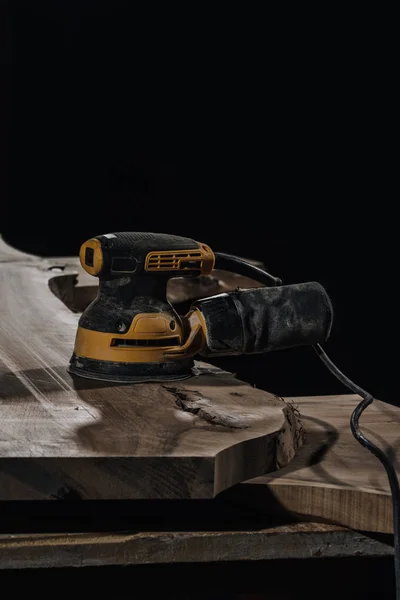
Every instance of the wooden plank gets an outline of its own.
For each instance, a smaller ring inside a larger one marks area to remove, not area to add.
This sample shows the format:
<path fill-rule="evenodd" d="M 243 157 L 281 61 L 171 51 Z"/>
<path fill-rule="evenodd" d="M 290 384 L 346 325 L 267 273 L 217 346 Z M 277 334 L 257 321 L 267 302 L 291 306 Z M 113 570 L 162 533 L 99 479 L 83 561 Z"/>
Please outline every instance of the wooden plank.
<path fill-rule="evenodd" d="M 347 557 L 365 557 L 388 556 L 393 554 L 392 547 L 386 543 L 347 529 L 325 524 L 311 523 L 301 523 L 248 531 L 207 531 L 115 533 L 40 534 L 5 536 L 0 534 L 0 569 L 108 566 L 112 565 L 147 564 L 235 561 L 253 561 L 266 560 Z"/>
<path fill-rule="evenodd" d="M 271 513 L 280 511 L 310 519 L 319 519 L 364 531 L 392 533 L 392 505 L 389 485 L 385 471 L 379 460 L 360 445 L 352 436 L 349 425 L 351 413 L 361 399 L 355 395 L 302 397 L 287 399 L 296 403 L 301 415 L 301 419 L 306 431 L 305 443 L 290 463 L 279 471 L 255 479 L 242 485 L 239 495 L 246 502 L 254 502 L 260 510 Z M 360 426 L 365 435 L 388 452 L 394 459 L 397 472 L 400 477 L 400 409 L 376 400 L 364 413 L 360 421 Z"/>
<path fill-rule="evenodd" d="M 73 347 L 78 318 L 49 290 L 53 277 L 73 278 L 77 270 L 73 259 L 24 259 L 4 245 L 0 249 L 0 401 L 0 499 L 99 498 L 119 499 L 168 498 L 209 498 L 235 483 L 263 473 L 290 459 L 301 442 L 300 425 L 291 408 L 279 398 L 237 380 L 232 375 L 202 363 L 197 363 L 196 376 L 183 382 L 168 384 L 115 385 L 71 377 L 66 370 Z M 280 443 L 285 438 L 289 433 L 290 445 Z"/>

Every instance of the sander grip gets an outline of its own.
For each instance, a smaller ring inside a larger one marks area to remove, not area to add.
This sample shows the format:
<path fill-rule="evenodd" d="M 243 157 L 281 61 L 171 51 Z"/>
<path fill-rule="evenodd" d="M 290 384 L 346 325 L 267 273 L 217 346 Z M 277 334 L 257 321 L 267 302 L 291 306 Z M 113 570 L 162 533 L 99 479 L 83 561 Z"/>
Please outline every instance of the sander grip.
<path fill-rule="evenodd" d="M 299 346 L 323 343 L 330 335 L 333 317 L 332 304 L 323 286 L 316 282 L 308 282 L 298 284 L 275 287 L 250 289 L 237 291 L 199 300 L 192 306 L 201 312 L 206 331 L 206 345 L 200 354 L 207 356 L 222 355 L 253 354 Z"/>

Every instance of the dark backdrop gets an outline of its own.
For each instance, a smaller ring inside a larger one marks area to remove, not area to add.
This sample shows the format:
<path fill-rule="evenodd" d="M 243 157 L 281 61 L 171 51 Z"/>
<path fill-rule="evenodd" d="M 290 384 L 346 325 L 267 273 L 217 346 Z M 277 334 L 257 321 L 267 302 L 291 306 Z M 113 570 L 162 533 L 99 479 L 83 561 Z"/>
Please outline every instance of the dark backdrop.
<path fill-rule="evenodd" d="M 397 402 L 396 365 L 391 358 L 396 338 L 397 304 L 396 279 L 396 213 L 390 206 L 394 199 L 388 181 L 395 162 L 385 136 L 390 130 L 389 108 L 390 84 L 381 71 L 373 36 L 360 34 L 359 16 L 346 16 L 337 28 L 329 29 L 325 21 L 300 28 L 295 14 L 279 21 L 259 15 L 216 11 L 172 14 L 170 6 L 165 13 L 140 14 L 137 2 L 52 1 L 12 3 L 5 20 L 6 42 L 2 115 L 6 133 L 2 164 L 4 174 L 1 229 L 7 241 L 23 250 L 44 255 L 77 254 L 80 244 L 91 235 L 120 230 L 163 231 L 191 236 L 210 244 L 213 248 L 263 260 L 268 269 L 288 283 L 314 279 L 325 285 L 333 301 L 337 318 L 327 350 L 346 372 L 381 398 Z M 232 359 L 220 362 L 251 382 L 281 394 L 333 393 L 343 391 L 308 348 L 257 357 Z"/>

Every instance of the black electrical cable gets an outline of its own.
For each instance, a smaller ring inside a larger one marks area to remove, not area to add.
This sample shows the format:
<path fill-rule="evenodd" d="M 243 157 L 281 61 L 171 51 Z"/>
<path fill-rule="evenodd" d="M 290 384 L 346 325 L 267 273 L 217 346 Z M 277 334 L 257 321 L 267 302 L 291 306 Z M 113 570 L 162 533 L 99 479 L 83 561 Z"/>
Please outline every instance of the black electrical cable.
<path fill-rule="evenodd" d="M 240 258 L 233 255 L 217 252 L 215 252 L 215 269 L 224 270 L 238 274 L 252 279 L 267 286 L 278 286 L 283 284 L 280 278 L 275 277 L 264 270 Z"/>
<path fill-rule="evenodd" d="M 350 419 L 350 427 L 353 435 L 359 443 L 377 457 L 385 468 L 389 482 L 391 491 L 393 512 L 394 550 L 394 570 L 395 578 L 396 600 L 400 600 L 400 490 L 398 478 L 394 466 L 385 452 L 364 436 L 359 427 L 359 419 L 366 408 L 371 405 L 374 399 L 372 395 L 349 379 L 331 360 L 320 345 L 316 344 L 313 348 L 321 360 L 328 369 L 340 382 L 357 395 L 361 396 L 362 400 L 355 408 Z M 237 257 L 227 254 L 215 253 L 216 259 L 215 268 L 232 271 L 233 270 L 239 274 L 243 275 L 269 286 L 273 285 L 277 286 L 282 285 L 282 281 L 263 270 Z"/>
<path fill-rule="evenodd" d="M 358 404 L 351 415 L 350 424 L 352 433 L 356 440 L 378 458 L 385 468 L 389 482 L 392 496 L 393 514 L 394 548 L 394 562 L 396 595 L 396 600 L 400 600 L 400 491 L 398 478 L 394 467 L 386 453 L 364 436 L 359 427 L 359 419 L 365 409 L 372 404 L 374 399 L 372 395 L 357 385 L 341 372 L 338 368 L 327 355 L 321 346 L 317 343 L 313 348 L 321 360 L 333 375 L 347 387 L 356 394 L 362 397 L 362 401 Z"/>

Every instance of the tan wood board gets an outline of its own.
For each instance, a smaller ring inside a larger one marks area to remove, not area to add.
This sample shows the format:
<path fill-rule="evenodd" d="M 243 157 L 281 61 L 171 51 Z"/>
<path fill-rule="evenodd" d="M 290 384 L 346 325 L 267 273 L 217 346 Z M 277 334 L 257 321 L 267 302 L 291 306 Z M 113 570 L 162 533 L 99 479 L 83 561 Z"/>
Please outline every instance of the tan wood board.
<path fill-rule="evenodd" d="M 306 432 L 304 444 L 290 463 L 278 472 L 259 477 L 242 485 L 239 494 L 249 501 L 254 501 L 260 509 L 270 512 L 281 510 L 305 518 L 318 519 L 365 531 L 389 533 L 393 532 L 391 495 L 386 472 L 379 460 L 357 442 L 351 434 L 349 423 L 351 414 L 361 398 L 355 395 L 299 397 L 286 400 L 294 402 L 301 414 L 301 420 Z M 360 427 L 364 434 L 393 458 L 397 472 L 400 476 L 400 409 L 376 400 L 365 411 L 360 420 Z"/>
<path fill-rule="evenodd" d="M 117 533 L 107 533 L 0 535 L 0 569 L 101 566 L 114 565 L 238 561 L 347 557 L 371 557 L 392 555 L 393 549 L 389 544 L 340 527 L 319 523 L 298 523 L 248 531 L 197 531 Z"/>
<path fill-rule="evenodd" d="M 231 374 L 198 362 L 195 376 L 183 382 L 160 384 L 114 385 L 71 377 L 66 369 L 73 348 L 78 319 L 50 290 L 49 281 L 59 276 L 73 277 L 76 269 L 75 259 L 23 259 L 3 244 L 0 248 L 0 486 L 0 499 L 95 498 L 132 499 L 157 498 L 209 498 L 233 484 L 276 468 L 291 459 L 301 441 L 300 425 L 292 410 L 282 399 L 237 380 Z"/>

